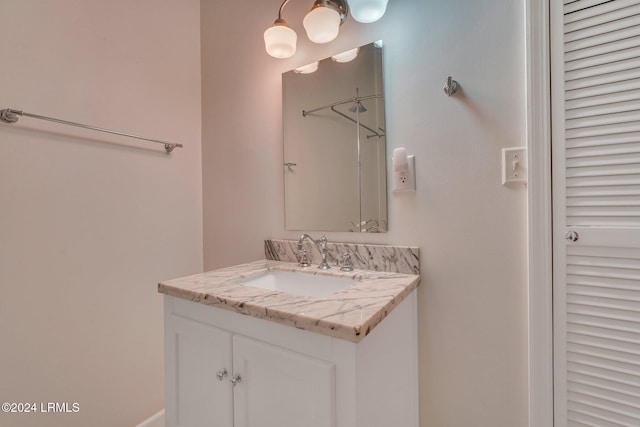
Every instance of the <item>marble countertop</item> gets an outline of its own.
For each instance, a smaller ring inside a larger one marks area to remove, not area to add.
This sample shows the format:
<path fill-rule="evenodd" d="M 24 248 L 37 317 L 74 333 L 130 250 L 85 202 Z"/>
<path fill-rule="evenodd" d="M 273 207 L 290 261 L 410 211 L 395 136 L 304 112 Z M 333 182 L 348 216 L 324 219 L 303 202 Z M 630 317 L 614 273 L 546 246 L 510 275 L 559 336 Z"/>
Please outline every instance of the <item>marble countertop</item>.
<path fill-rule="evenodd" d="M 418 286 L 420 279 L 419 275 L 363 270 L 355 270 L 351 272 L 341 272 L 337 267 L 327 271 L 318 270 L 315 266 L 303 268 L 292 262 L 262 260 L 220 269 L 162 282 L 158 284 L 158 292 L 168 295 L 235 312 L 358 343 L 367 335 L 408 295 Z M 293 295 L 281 292 L 237 284 L 237 280 L 273 270 L 287 271 L 347 278 L 354 279 L 354 284 L 323 298 Z"/>

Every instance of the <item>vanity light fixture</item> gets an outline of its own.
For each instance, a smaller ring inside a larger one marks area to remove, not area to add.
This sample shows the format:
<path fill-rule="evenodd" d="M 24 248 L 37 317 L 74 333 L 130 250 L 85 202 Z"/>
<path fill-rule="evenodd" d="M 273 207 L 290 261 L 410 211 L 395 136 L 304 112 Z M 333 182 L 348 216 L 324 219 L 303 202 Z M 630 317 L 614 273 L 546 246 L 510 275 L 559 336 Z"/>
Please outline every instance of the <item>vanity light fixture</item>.
<path fill-rule="evenodd" d="M 352 15 L 355 20 L 361 23 L 371 23 L 380 19 L 384 14 L 387 8 L 388 0 L 348 0 Z"/>
<path fill-rule="evenodd" d="M 331 56 L 331 58 L 334 62 L 343 63 L 349 62 L 355 59 L 357 56 L 359 52 L 359 47 L 352 49 L 342 53 Z"/>
<path fill-rule="evenodd" d="M 303 25 L 309 39 L 316 43 L 328 43 L 336 38 L 340 27 L 345 21 L 349 13 L 349 7 L 354 8 L 354 19 L 359 22 L 365 23 L 377 21 L 385 12 L 389 0 L 347 0 L 326 0 L 315 0 L 311 9 L 303 19 Z M 268 54 L 276 58 L 287 58 L 293 56 L 296 51 L 297 36 L 294 30 L 290 28 L 282 17 L 282 11 L 289 0 L 284 0 L 279 9 L 278 18 L 274 21 L 274 25 L 264 32 L 265 47 Z"/>
<path fill-rule="evenodd" d="M 264 39 L 266 51 L 270 56 L 281 59 L 290 57 L 294 55 L 296 51 L 297 35 L 294 30 L 289 27 L 284 19 L 282 19 L 282 11 L 284 7 L 289 0 L 285 0 L 281 5 L 278 14 L 278 18 L 274 21 L 274 25 L 266 30 L 264 33 Z"/>
<path fill-rule="evenodd" d="M 310 74 L 318 70 L 319 65 L 319 61 L 317 61 L 310 64 L 303 66 L 297 68 L 293 70 L 295 72 L 293 73 L 302 74 Z"/>
<path fill-rule="evenodd" d="M 310 12 L 303 18 L 303 25 L 310 40 L 316 43 L 327 43 L 335 39 L 339 33 L 339 28 L 346 19 L 348 14 L 348 8 L 345 0 L 316 0 Z"/>

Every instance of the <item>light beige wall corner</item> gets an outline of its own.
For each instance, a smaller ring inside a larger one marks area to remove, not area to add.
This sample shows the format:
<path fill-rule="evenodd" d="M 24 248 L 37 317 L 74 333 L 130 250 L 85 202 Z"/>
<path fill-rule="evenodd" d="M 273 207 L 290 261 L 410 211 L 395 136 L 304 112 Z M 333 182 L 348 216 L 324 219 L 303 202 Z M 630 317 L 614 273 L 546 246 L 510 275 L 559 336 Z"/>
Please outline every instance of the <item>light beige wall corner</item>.
<path fill-rule="evenodd" d="M 0 2 L 0 30 L 3 45 L 0 72 L 0 108 L 11 108 L 182 143 L 186 146 L 166 156 L 162 146 L 23 118 L 15 125 L 0 124 L 0 363 L 0 402 L 78 402 L 80 412 L 68 414 L 0 414 L 0 426 L 134 426 L 163 407 L 163 376 L 162 299 L 156 292 L 157 281 L 202 270 L 201 138 L 199 1 L 20 0 Z"/>

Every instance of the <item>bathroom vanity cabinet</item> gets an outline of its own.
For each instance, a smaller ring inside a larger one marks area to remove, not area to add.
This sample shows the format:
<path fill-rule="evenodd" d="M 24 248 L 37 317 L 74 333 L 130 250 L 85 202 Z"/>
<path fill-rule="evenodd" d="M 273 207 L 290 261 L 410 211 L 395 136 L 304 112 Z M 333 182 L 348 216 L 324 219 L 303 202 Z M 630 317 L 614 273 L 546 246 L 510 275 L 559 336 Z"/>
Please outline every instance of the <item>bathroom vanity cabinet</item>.
<path fill-rule="evenodd" d="M 165 296 L 166 427 L 388 427 L 393 426 L 418 427 L 417 370 L 417 317 L 416 292 L 414 291 L 365 338 L 358 343 L 295 328 L 170 296 Z"/>
<path fill-rule="evenodd" d="M 158 290 L 164 294 L 166 427 L 418 427 L 417 287 L 419 275 L 365 270 L 323 272 L 298 266 L 294 263 L 262 260 L 159 283 Z M 283 280 L 294 277 L 288 292 L 262 287 L 255 279 L 268 277 Z M 340 288 L 315 297 L 317 280 L 325 287 L 328 277 L 342 279 Z"/>

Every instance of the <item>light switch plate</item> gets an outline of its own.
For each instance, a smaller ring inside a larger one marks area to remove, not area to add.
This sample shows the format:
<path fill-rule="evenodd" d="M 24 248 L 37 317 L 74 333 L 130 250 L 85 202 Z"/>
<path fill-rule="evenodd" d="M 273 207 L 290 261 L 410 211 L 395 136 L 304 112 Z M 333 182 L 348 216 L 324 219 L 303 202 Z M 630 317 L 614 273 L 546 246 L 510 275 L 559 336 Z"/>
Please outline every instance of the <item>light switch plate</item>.
<path fill-rule="evenodd" d="M 515 148 L 502 148 L 502 184 L 505 185 L 509 183 L 526 183 L 528 177 L 527 170 L 526 147 L 517 147 Z"/>

